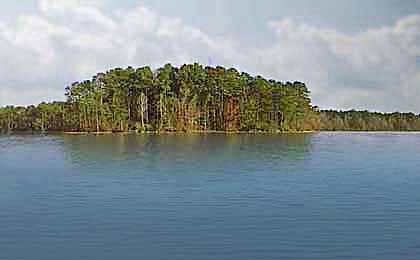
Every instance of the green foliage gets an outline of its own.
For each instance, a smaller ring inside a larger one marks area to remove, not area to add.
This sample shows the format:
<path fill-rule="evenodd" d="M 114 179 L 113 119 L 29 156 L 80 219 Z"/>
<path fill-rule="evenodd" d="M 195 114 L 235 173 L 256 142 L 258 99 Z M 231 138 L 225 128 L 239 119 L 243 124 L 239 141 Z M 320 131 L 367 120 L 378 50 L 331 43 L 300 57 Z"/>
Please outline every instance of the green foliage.
<path fill-rule="evenodd" d="M 420 131 L 420 116 L 412 113 L 373 113 L 366 111 L 320 111 L 311 105 L 310 94 L 305 84 L 300 82 L 281 82 L 239 72 L 235 68 L 206 67 L 196 63 L 184 65 L 178 68 L 168 64 L 154 71 L 149 67 L 133 68 L 117 68 L 95 75 L 92 79 L 74 83 L 65 88 L 66 102 L 41 103 L 37 106 L 19 107 L 7 106 L 0 109 L 0 134 L 15 131 L 128 131 L 144 132 L 151 131 L 292 131 L 315 130 L 372 131 Z"/>
<path fill-rule="evenodd" d="M 67 102 L 43 103 L 37 106 L 21 107 L 6 107 L 0 109 L 0 129 L 4 132 L 20 130 L 45 131 L 135 131 L 139 132 L 152 131 L 231 131 L 245 130 L 250 131 L 284 131 L 315 130 L 319 128 L 319 116 L 311 106 L 308 88 L 301 82 L 283 83 L 272 80 L 267 80 L 260 76 L 253 77 L 246 73 L 240 73 L 235 68 L 207 67 L 196 63 L 183 65 L 179 68 L 174 67 L 169 63 L 153 72 L 149 67 L 133 68 L 117 68 L 95 75 L 92 79 L 74 83 L 66 88 Z"/>
<path fill-rule="evenodd" d="M 420 115 L 416 115 L 412 113 L 382 113 L 363 111 L 357 111 L 353 110 L 347 111 L 340 111 L 326 110 L 320 112 L 320 118 L 321 130 L 336 131 L 420 131 Z"/>

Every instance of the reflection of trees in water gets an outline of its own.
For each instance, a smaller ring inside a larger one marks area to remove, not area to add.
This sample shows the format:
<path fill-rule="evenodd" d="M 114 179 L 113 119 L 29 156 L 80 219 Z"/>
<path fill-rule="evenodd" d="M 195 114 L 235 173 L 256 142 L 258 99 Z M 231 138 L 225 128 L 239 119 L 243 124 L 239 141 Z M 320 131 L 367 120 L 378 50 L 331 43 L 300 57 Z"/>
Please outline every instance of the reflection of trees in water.
<path fill-rule="evenodd" d="M 274 134 L 264 134 L 260 135 L 246 134 L 242 135 L 228 137 L 229 144 L 232 140 L 231 153 L 239 152 L 248 158 L 240 158 L 245 160 L 248 159 L 264 161 L 277 160 L 297 160 L 305 158 L 307 154 L 311 151 L 311 143 L 313 135 L 311 134 L 284 134 L 280 135 Z"/>
<path fill-rule="evenodd" d="M 192 167 L 204 167 L 216 163 L 239 163 L 249 161 L 262 163 L 271 161 L 294 160 L 304 159 L 311 150 L 311 142 L 313 135 L 301 134 L 279 135 L 263 134 L 259 135 L 253 134 L 176 134 L 144 135 L 132 134 L 124 135 L 115 134 L 111 135 L 63 135 L 63 143 L 66 157 L 72 164 L 81 164 L 87 166 L 97 164 L 101 167 L 121 165 L 135 167 L 139 166 L 148 168 L 152 170 L 157 167 L 165 167 L 169 168 L 178 164 L 188 164 Z"/>

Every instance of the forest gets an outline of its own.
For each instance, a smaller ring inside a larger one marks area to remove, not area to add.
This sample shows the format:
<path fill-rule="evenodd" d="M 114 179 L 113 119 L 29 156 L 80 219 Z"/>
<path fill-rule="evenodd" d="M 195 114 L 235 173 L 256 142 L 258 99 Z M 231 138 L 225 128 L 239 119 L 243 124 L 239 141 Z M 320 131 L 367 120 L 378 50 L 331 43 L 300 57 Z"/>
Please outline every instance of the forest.
<path fill-rule="evenodd" d="M 117 68 L 95 75 L 91 79 L 73 83 L 65 88 L 66 101 L 43 103 L 36 106 L 19 107 L 11 106 L 0 108 L 0 133 L 8 133 L 21 131 L 76 132 L 210 132 L 214 131 L 229 132 L 293 132 L 326 130 L 331 131 L 411 131 L 420 130 L 420 116 L 410 113 L 373 113 L 366 111 L 321 111 L 311 104 L 310 93 L 306 85 L 301 82 L 282 82 L 253 75 L 231 68 L 202 66 L 196 63 L 176 67 L 169 64 L 155 70 L 147 66 L 138 68 Z"/>
<path fill-rule="evenodd" d="M 262 131 L 266 132 L 289 131 L 299 131 L 319 129 L 320 123 L 318 112 L 312 107 L 308 89 L 303 82 L 284 83 L 273 80 L 267 80 L 260 76 L 252 76 L 232 68 L 216 67 L 205 67 L 196 63 L 184 65 L 178 68 L 168 64 L 156 70 L 146 67 L 135 68 L 129 67 L 125 69 L 117 68 L 96 75 L 91 79 L 80 82 L 75 82 L 65 88 L 66 102 L 42 103 L 36 106 L 20 107 L 9 106 L 0 109 L 0 128 L 2 132 L 23 131 L 106 132 L 126 132 L 131 131 L 142 132 L 245 131 Z"/>
<path fill-rule="evenodd" d="M 328 131 L 420 131 L 420 115 L 416 115 L 413 113 L 384 113 L 364 111 L 357 111 L 353 110 L 347 111 L 340 111 L 326 110 L 320 112 L 320 120 L 321 130 Z"/>

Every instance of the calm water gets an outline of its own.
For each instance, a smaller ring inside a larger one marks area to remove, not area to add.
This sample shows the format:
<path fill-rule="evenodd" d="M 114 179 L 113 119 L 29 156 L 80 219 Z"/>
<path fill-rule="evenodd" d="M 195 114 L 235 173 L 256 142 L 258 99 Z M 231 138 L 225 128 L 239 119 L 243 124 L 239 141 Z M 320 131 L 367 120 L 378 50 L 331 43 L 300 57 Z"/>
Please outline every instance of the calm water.
<path fill-rule="evenodd" d="M 24 260 L 90 259 L 278 259 L 420 259 L 420 133 L 322 133 L 310 135 L 189 135 L 68 136 L 64 135 L 42 136 L 0 136 L 0 259 Z"/>

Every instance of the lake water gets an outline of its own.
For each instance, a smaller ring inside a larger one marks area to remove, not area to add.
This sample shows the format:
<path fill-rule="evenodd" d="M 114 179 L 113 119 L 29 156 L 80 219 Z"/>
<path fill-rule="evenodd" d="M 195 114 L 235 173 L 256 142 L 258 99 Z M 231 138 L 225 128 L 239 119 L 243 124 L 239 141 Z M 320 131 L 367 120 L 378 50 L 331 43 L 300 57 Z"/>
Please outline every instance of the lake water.
<path fill-rule="evenodd" d="M 61 135 L 37 136 L 0 136 L 0 260 L 158 259 L 173 260 L 226 259 L 420 259 L 420 133 L 320 133 L 304 135 L 132 135 L 79 136 Z"/>

